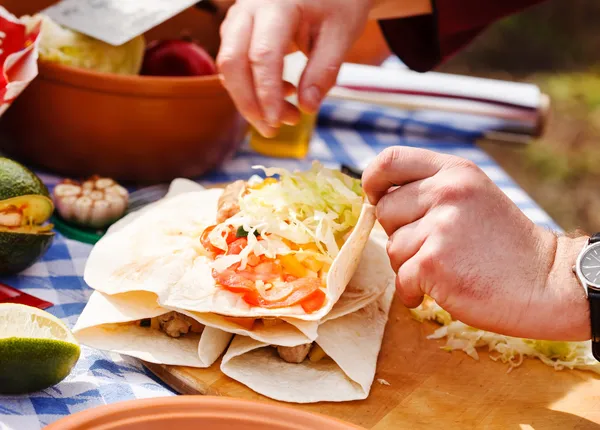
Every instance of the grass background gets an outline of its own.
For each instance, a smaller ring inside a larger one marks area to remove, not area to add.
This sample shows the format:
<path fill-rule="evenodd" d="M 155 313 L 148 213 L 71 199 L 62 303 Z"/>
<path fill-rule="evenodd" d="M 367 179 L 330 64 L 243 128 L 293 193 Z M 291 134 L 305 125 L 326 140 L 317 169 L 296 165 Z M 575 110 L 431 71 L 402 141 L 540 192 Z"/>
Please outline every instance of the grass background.
<path fill-rule="evenodd" d="M 518 14 L 504 19 L 491 26 L 470 45 L 441 67 L 439 71 L 536 83 L 552 100 L 551 112 L 545 135 L 522 147 L 484 143 L 479 144 L 566 230 L 582 229 L 590 233 L 600 230 L 600 34 L 598 27 L 600 21 L 600 0 L 550 0 Z"/>

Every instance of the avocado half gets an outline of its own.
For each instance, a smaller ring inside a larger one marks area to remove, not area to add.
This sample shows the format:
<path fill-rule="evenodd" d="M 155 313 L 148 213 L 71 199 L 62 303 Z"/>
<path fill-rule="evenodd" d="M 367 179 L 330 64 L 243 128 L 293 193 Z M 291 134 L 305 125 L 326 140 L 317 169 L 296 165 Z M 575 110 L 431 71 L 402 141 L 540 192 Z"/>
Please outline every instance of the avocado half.
<path fill-rule="evenodd" d="M 45 224 L 51 216 L 54 210 L 54 205 L 45 186 L 37 176 L 25 167 L 14 161 L 0 156 L 0 214 L 17 210 L 21 215 L 21 226 L 7 226 L 0 223 L 0 275 L 14 274 L 22 271 L 31 266 L 43 256 L 51 245 L 55 235 L 50 224 Z"/>

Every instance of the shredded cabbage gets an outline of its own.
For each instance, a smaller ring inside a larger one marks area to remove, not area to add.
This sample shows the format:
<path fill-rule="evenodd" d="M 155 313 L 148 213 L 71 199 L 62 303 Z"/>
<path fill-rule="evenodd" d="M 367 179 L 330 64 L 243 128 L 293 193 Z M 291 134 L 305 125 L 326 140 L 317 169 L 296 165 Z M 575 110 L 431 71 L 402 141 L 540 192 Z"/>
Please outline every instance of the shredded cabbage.
<path fill-rule="evenodd" d="M 240 197 L 240 211 L 229 219 L 214 229 L 209 235 L 209 240 L 217 247 L 223 247 L 223 229 L 227 229 L 228 225 L 241 226 L 248 232 L 248 244 L 237 257 L 224 262 L 216 261 L 213 266 L 217 271 L 229 267 L 231 261 L 240 262 L 243 270 L 249 254 L 264 255 L 270 258 L 280 255 L 299 252 L 290 248 L 284 241 L 285 238 L 302 249 L 302 245 L 315 244 L 319 252 L 314 255 L 329 263 L 338 255 L 341 244 L 356 225 L 362 209 L 364 198 L 360 180 L 352 178 L 336 170 L 326 168 L 316 161 L 308 171 L 294 172 L 279 168 L 266 168 L 262 166 L 254 166 L 255 169 L 262 169 L 267 176 L 279 176 L 278 181 L 256 188 L 250 188 L 246 194 Z M 254 231 L 258 231 L 261 236 L 260 241 L 253 235 Z M 252 183 L 258 183 L 255 176 Z"/>
<path fill-rule="evenodd" d="M 441 348 L 447 351 L 461 350 L 473 358 L 479 360 L 477 349 L 487 346 L 491 360 L 499 360 L 510 365 L 509 371 L 521 365 L 525 357 L 537 358 L 547 365 L 557 370 L 561 370 L 565 368 L 586 370 L 600 373 L 600 364 L 592 355 L 590 342 L 570 342 L 535 340 L 511 337 L 473 328 L 459 321 L 453 320 L 450 314 L 439 306 L 433 299 L 427 296 L 423 303 L 417 308 L 411 310 L 413 317 L 421 322 L 428 320 L 436 322 L 443 325 L 432 334 L 427 339 L 447 339 L 446 345 Z"/>
<path fill-rule="evenodd" d="M 39 46 L 39 55 L 42 60 L 64 64 L 70 66 L 94 70 L 99 72 L 132 75 L 139 74 L 142 65 L 145 48 L 145 40 L 143 36 L 139 36 L 120 46 L 113 46 L 101 41 L 71 30 L 61 26 L 45 15 L 40 14 L 32 16 L 24 16 L 20 18 L 30 31 L 41 19 L 42 23 Z"/>

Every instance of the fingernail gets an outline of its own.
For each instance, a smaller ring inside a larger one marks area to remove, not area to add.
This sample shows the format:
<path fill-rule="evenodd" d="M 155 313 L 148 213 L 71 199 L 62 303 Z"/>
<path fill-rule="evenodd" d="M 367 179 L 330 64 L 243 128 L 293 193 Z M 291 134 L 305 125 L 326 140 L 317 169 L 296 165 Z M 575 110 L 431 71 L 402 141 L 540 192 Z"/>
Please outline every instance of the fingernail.
<path fill-rule="evenodd" d="M 322 95 L 320 89 L 316 86 L 311 86 L 305 90 L 303 96 L 303 100 L 307 105 L 306 107 L 313 111 L 317 110 L 321 101 Z"/>
<path fill-rule="evenodd" d="M 301 119 L 299 111 L 295 114 L 291 114 L 285 115 L 282 119 L 282 123 L 289 126 L 295 126 L 299 123 Z"/>
<path fill-rule="evenodd" d="M 256 122 L 255 127 L 259 132 L 261 134 L 266 138 L 270 138 L 274 137 L 277 133 L 277 129 L 272 127 L 264 121 L 261 120 Z"/>
<path fill-rule="evenodd" d="M 277 114 L 277 113 L 270 109 L 266 109 L 266 123 L 270 126 L 275 128 L 279 127 L 279 118 Z"/>
<path fill-rule="evenodd" d="M 297 118 L 293 118 L 295 119 L 286 119 L 282 120 L 282 122 L 284 125 L 293 126 L 297 125 L 299 123 L 299 119 Z"/>

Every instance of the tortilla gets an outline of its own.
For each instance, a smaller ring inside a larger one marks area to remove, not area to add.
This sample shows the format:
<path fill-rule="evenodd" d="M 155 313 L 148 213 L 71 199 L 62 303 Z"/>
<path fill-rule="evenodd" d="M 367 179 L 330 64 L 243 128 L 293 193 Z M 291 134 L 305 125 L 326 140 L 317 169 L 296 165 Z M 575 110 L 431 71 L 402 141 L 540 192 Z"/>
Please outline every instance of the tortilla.
<path fill-rule="evenodd" d="M 216 223 L 217 205 L 222 189 L 195 191 L 188 190 L 182 194 L 172 195 L 135 217 L 122 221 L 117 229 L 101 239 L 91 252 L 84 271 L 84 279 L 91 288 L 109 295 L 133 291 L 148 291 L 159 295 L 159 303 L 167 308 L 174 307 L 202 314 L 207 313 L 235 317 L 278 317 L 317 322 L 327 315 L 341 296 L 357 268 L 375 222 L 375 207 L 364 203 L 358 222 L 333 262 L 327 275 L 327 287 L 325 304 L 316 312 L 308 314 L 299 306 L 271 309 L 250 306 L 239 295 L 217 287 L 211 271 L 209 258 L 201 255 L 199 237 L 205 228 Z"/>
<path fill-rule="evenodd" d="M 209 367 L 225 351 L 233 334 L 209 327 L 205 327 L 202 333 L 189 333 L 178 338 L 171 337 L 158 330 L 125 323 L 162 315 L 171 311 L 158 305 L 156 295 L 148 292 L 132 292 L 109 296 L 95 291 L 86 305 L 73 330 L 75 337 L 83 344 L 97 349 L 116 352 L 154 363 L 198 367 Z"/>
<path fill-rule="evenodd" d="M 307 360 L 299 364 L 287 363 L 278 356 L 274 348 L 247 337 L 236 335 L 221 362 L 221 371 L 228 376 L 242 383 L 258 393 L 279 401 L 299 403 L 311 403 L 323 401 L 339 402 L 364 399 L 368 397 L 375 375 L 377 361 L 394 293 L 394 287 L 391 283 L 378 300 L 355 312 L 326 322 L 319 327 L 316 343 L 325 351 L 328 357 L 315 363 Z"/>

